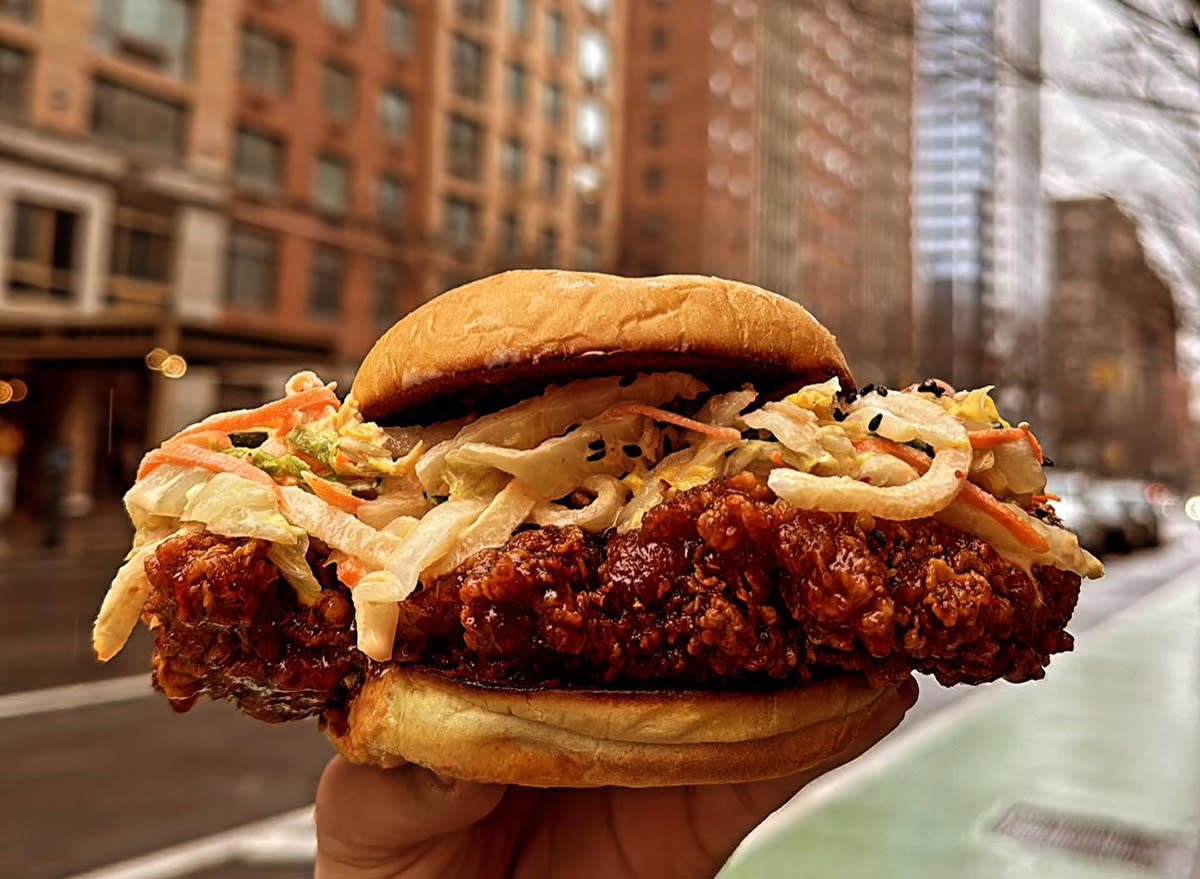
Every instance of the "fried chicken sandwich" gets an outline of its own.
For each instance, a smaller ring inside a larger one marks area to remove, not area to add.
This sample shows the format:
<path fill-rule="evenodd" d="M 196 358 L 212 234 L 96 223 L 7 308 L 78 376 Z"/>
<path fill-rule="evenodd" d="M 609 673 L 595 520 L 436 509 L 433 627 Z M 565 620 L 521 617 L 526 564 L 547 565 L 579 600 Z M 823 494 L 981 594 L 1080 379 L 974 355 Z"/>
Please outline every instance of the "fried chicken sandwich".
<path fill-rule="evenodd" d="M 106 596 L 93 633 L 101 660 L 120 650 L 140 616 L 155 632 L 154 685 L 182 712 L 201 695 L 232 700 L 250 716 L 274 722 L 316 716 L 339 750 L 354 761 L 388 766 L 410 760 L 461 778 L 543 786 L 652 785 L 751 780 L 815 767 L 837 751 L 921 671 L 946 684 L 1041 678 L 1052 653 L 1071 649 L 1066 630 L 1083 576 L 1099 576 L 1101 568 L 1056 517 L 1045 493 L 1044 457 L 1030 428 L 1001 418 L 987 388 L 958 392 L 935 380 L 902 389 L 856 386 L 833 337 L 798 304 L 748 285 L 689 275 L 639 279 L 559 271 L 515 271 L 467 284 L 424 305 L 395 325 L 367 355 L 345 400 L 309 372 L 292 378 L 282 399 L 256 409 L 219 414 L 187 428 L 146 456 L 125 502 L 137 530 L 134 547 Z"/>

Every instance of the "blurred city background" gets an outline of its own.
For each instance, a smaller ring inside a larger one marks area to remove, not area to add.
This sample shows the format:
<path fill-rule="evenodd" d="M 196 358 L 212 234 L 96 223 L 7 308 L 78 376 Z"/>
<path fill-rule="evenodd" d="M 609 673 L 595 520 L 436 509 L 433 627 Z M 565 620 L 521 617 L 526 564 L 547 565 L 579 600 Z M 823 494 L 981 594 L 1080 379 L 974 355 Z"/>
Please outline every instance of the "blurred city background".
<path fill-rule="evenodd" d="M 837 334 L 859 381 L 898 385 L 937 375 L 960 387 L 995 383 L 1003 412 L 1032 422 L 1054 463 L 1062 515 L 1110 565 L 1110 579 L 1086 588 L 1076 633 L 1109 623 L 1197 565 L 1200 473 L 1200 3 L 1192 0 L 79 0 L 0 0 L 0 599 L 0 786 L 9 793 L 0 809 L 0 874 L 47 878 L 125 862 L 96 876 L 304 876 L 312 849 L 304 808 L 328 749 L 311 729 L 255 725 L 226 706 L 203 705 L 184 721 L 149 696 L 144 632 L 109 668 L 93 662 L 86 643 L 90 620 L 130 536 L 118 504 L 144 450 L 210 411 L 250 406 L 279 395 L 284 378 L 302 368 L 346 383 L 371 342 L 399 316 L 461 282 L 513 267 L 561 267 L 633 274 L 709 273 L 753 282 L 800 301 Z M 204 850 L 225 855 L 131 868 L 126 860 L 229 830 Z M 1175 609 L 1181 631 L 1172 662 L 1196 659 L 1200 622 Z M 924 687 L 915 722 L 924 722 L 962 696 Z M 1196 810 L 1182 809 L 1159 833 L 1175 843 L 1200 829 Z M 730 875 L 783 875 L 750 859 Z M 978 875 L 951 871 L 923 862 L 913 875 Z M 1187 705 L 1170 722 L 1194 723 L 1196 688 Z"/>

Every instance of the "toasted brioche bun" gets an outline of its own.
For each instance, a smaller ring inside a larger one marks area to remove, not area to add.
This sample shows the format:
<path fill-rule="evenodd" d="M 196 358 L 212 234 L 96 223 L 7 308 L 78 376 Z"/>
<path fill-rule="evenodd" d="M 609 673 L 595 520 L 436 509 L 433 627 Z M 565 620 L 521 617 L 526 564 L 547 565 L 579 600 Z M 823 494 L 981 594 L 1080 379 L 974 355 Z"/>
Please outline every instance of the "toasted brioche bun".
<path fill-rule="evenodd" d="M 678 370 L 692 373 L 719 386 L 737 387 L 750 380 L 764 389 L 797 386 L 837 375 L 847 388 L 854 384 L 835 338 L 799 304 L 751 285 L 708 277 L 685 275 L 639 278 L 554 270 L 519 270 L 484 278 L 444 293 L 404 317 L 380 339 L 362 362 L 350 392 L 366 418 L 394 423 L 428 423 L 474 411 L 500 408 L 504 401 L 538 392 L 552 381 L 642 370 Z"/>
<path fill-rule="evenodd" d="M 413 762 L 458 779 L 539 787 L 652 786 L 742 782 L 789 775 L 859 752 L 890 728 L 916 698 L 913 682 L 873 689 L 859 675 L 845 674 L 806 685 L 764 692 L 537 690 L 476 686 L 411 666 L 392 666 L 368 680 L 350 707 L 347 733 L 329 735 L 340 753 L 354 763 L 390 767 Z"/>

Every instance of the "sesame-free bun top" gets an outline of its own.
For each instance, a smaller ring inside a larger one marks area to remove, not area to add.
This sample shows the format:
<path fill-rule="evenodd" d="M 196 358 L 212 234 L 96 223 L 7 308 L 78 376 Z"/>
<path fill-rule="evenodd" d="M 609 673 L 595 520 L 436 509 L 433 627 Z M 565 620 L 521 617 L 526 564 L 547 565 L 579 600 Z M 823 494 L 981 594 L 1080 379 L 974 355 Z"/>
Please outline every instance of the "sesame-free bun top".
<path fill-rule="evenodd" d="M 557 381 L 623 372 L 676 370 L 693 373 L 719 388 L 754 382 L 764 389 L 798 386 L 837 375 L 848 388 L 854 384 L 835 338 L 798 303 L 751 285 L 712 277 L 679 275 L 639 278 L 555 270 L 515 270 L 477 280 L 442 294 L 401 319 L 374 346 L 361 365 L 350 391 L 366 418 L 394 423 L 424 423 L 491 409 Z"/>

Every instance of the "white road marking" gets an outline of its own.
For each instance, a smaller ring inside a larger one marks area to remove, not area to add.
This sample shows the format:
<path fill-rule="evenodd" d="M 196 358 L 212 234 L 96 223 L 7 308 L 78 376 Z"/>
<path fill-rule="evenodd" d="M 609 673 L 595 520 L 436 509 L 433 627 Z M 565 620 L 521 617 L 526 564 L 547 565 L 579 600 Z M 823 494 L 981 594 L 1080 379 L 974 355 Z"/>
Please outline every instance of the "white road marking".
<path fill-rule="evenodd" d="M 253 863 L 311 863 L 315 857 L 316 842 L 313 826 L 313 809 L 310 805 L 266 819 L 73 876 L 67 879 L 172 879 L 234 862 Z"/>
<path fill-rule="evenodd" d="M 849 789 L 899 762 L 928 742 L 944 735 L 952 728 L 967 721 L 1006 698 L 1022 693 L 1020 687 L 984 686 L 940 710 L 913 727 L 900 729 L 861 757 L 813 782 L 756 828 L 742 843 L 733 857 L 738 858 L 749 850 L 764 844 L 777 835 L 794 827 L 797 822 Z M 1179 593 L 1195 588 L 1200 576 L 1200 568 L 1192 567 L 1174 579 L 1148 593 L 1087 631 L 1089 641 L 1107 637 L 1121 625 L 1150 608 L 1170 601 Z M 1091 588 L 1102 588 L 1102 583 Z"/>
<path fill-rule="evenodd" d="M 48 688 L 14 693 L 0 696 L 0 720 L 132 700 L 152 695 L 153 691 L 148 672 L 124 677 L 84 683 L 71 684 Z"/>

